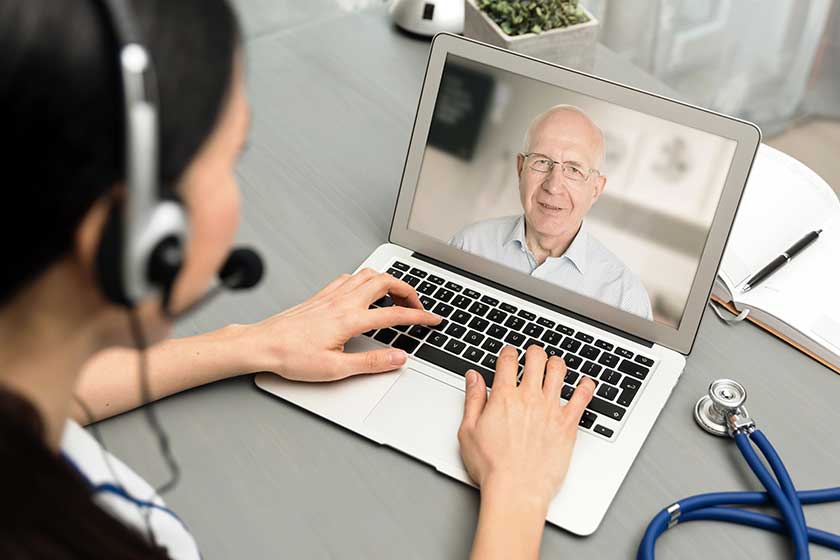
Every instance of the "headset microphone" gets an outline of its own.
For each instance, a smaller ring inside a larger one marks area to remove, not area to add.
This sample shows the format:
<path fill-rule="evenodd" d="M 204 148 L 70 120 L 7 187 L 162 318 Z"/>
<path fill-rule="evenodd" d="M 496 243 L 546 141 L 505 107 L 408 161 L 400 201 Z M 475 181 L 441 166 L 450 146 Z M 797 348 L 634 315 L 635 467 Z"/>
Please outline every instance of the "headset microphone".
<path fill-rule="evenodd" d="M 259 283 L 262 278 L 264 270 L 263 260 L 254 249 L 243 247 L 234 249 L 229 255 L 218 274 L 218 282 L 199 299 L 182 311 L 173 313 L 168 304 L 164 306 L 164 311 L 167 317 L 172 320 L 181 319 L 199 310 L 225 290 L 239 290 L 250 289 Z"/>

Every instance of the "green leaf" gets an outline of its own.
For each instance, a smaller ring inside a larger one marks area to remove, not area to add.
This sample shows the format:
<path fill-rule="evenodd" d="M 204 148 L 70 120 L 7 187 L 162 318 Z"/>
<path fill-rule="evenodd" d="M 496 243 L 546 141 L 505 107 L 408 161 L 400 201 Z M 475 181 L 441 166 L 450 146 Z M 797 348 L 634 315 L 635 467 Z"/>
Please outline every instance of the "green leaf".
<path fill-rule="evenodd" d="M 586 22 L 588 18 L 579 5 L 577 0 L 477 0 L 477 6 L 499 25 L 503 32 L 512 36 L 530 33 L 539 33 L 553 29 L 565 27 Z"/>

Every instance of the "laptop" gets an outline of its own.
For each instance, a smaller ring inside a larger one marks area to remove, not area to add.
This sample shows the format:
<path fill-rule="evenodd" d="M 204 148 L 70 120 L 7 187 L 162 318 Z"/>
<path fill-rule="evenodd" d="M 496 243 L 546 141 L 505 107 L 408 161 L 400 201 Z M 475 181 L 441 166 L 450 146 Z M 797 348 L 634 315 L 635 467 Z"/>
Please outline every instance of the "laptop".
<path fill-rule="evenodd" d="M 579 536 L 595 532 L 684 369 L 761 136 L 753 124 L 454 35 L 439 34 L 432 44 L 389 236 L 360 266 L 387 272 L 415 287 L 423 305 L 446 318 L 438 328 L 404 325 L 365 333 L 346 344 L 348 353 L 392 345 L 410 353 L 406 365 L 393 373 L 360 376 L 329 384 L 296 383 L 268 373 L 254 378 L 259 388 L 381 444 L 403 452 L 464 483 L 472 484 L 460 459 L 457 432 L 462 417 L 466 371 L 471 368 L 482 374 L 491 390 L 497 353 L 505 343 L 517 347 L 524 363 L 524 349 L 535 343 L 565 360 L 568 369 L 562 394 L 567 400 L 584 375 L 597 381 L 596 393 L 580 422 L 575 450 L 564 485 L 551 503 L 546 520 Z M 574 233 L 563 253 L 539 255 L 540 248 Z M 387 295 L 372 306 L 394 305 Z"/>

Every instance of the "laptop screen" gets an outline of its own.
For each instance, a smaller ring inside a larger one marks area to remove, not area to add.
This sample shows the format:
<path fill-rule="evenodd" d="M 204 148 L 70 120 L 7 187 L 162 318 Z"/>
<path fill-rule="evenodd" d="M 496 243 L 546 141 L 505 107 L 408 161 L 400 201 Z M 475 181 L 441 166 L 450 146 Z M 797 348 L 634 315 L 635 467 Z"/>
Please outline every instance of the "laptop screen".
<path fill-rule="evenodd" d="M 407 227 L 441 241 L 448 245 L 656 323 L 679 328 L 737 145 L 736 141 L 448 53 L 446 58 Z"/>

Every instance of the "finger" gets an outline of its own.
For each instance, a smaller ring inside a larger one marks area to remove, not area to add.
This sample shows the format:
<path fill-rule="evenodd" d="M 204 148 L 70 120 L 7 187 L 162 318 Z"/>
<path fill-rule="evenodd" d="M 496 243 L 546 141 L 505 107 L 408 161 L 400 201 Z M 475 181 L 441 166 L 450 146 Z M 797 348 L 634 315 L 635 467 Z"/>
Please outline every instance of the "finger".
<path fill-rule="evenodd" d="M 474 428 L 479 417 L 484 409 L 487 398 L 487 393 L 485 383 L 483 377 L 474 370 L 469 370 L 466 375 L 466 388 L 464 412 L 461 428 L 465 428 L 470 429 Z"/>
<path fill-rule="evenodd" d="M 399 325 L 424 325 L 433 326 L 437 325 L 441 322 L 442 317 L 424 310 L 397 306 L 373 309 L 363 311 L 357 315 L 357 323 L 353 330 L 360 332 L 366 332 L 373 329 L 377 329 Z"/>
<path fill-rule="evenodd" d="M 309 299 L 316 299 L 324 296 L 338 289 L 347 281 L 353 276 L 347 273 L 346 273 L 341 275 L 332 281 L 319 291 Z"/>
<path fill-rule="evenodd" d="M 366 305 L 380 298 L 386 294 L 389 294 L 402 305 L 418 309 L 424 309 L 414 288 L 405 282 L 385 273 L 371 277 L 359 287 L 359 293 L 363 298 Z"/>
<path fill-rule="evenodd" d="M 545 369 L 547 355 L 543 349 L 534 343 L 526 349 L 526 361 L 520 387 L 525 390 L 535 393 L 541 391 Z"/>
<path fill-rule="evenodd" d="M 556 356 L 552 356 L 547 362 L 544 382 L 543 387 L 543 392 L 548 400 L 555 403 L 559 402 L 564 381 L 567 369 L 564 361 L 560 358 Z"/>
<path fill-rule="evenodd" d="M 379 275 L 379 273 L 369 268 L 363 268 L 355 273 L 342 284 L 340 288 L 333 291 L 336 295 L 349 293 L 371 279 Z"/>
<path fill-rule="evenodd" d="M 336 374 L 335 379 L 339 379 L 358 374 L 378 373 L 390 371 L 397 369 L 404 365 L 408 357 L 405 351 L 394 348 L 385 348 L 383 349 L 352 353 L 339 353 L 337 363 L 334 369 Z"/>
<path fill-rule="evenodd" d="M 584 410 L 591 400 L 595 389 L 595 384 L 590 378 L 586 377 L 580 381 L 567 405 L 565 407 L 565 415 L 571 416 L 568 419 L 572 425 L 577 426 Z"/>
<path fill-rule="evenodd" d="M 516 349 L 512 346 L 506 345 L 501 351 L 497 359 L 495 376 L 493 382 L 493 389 L 515 388 L 518 371 L 518 354 Z"/>

